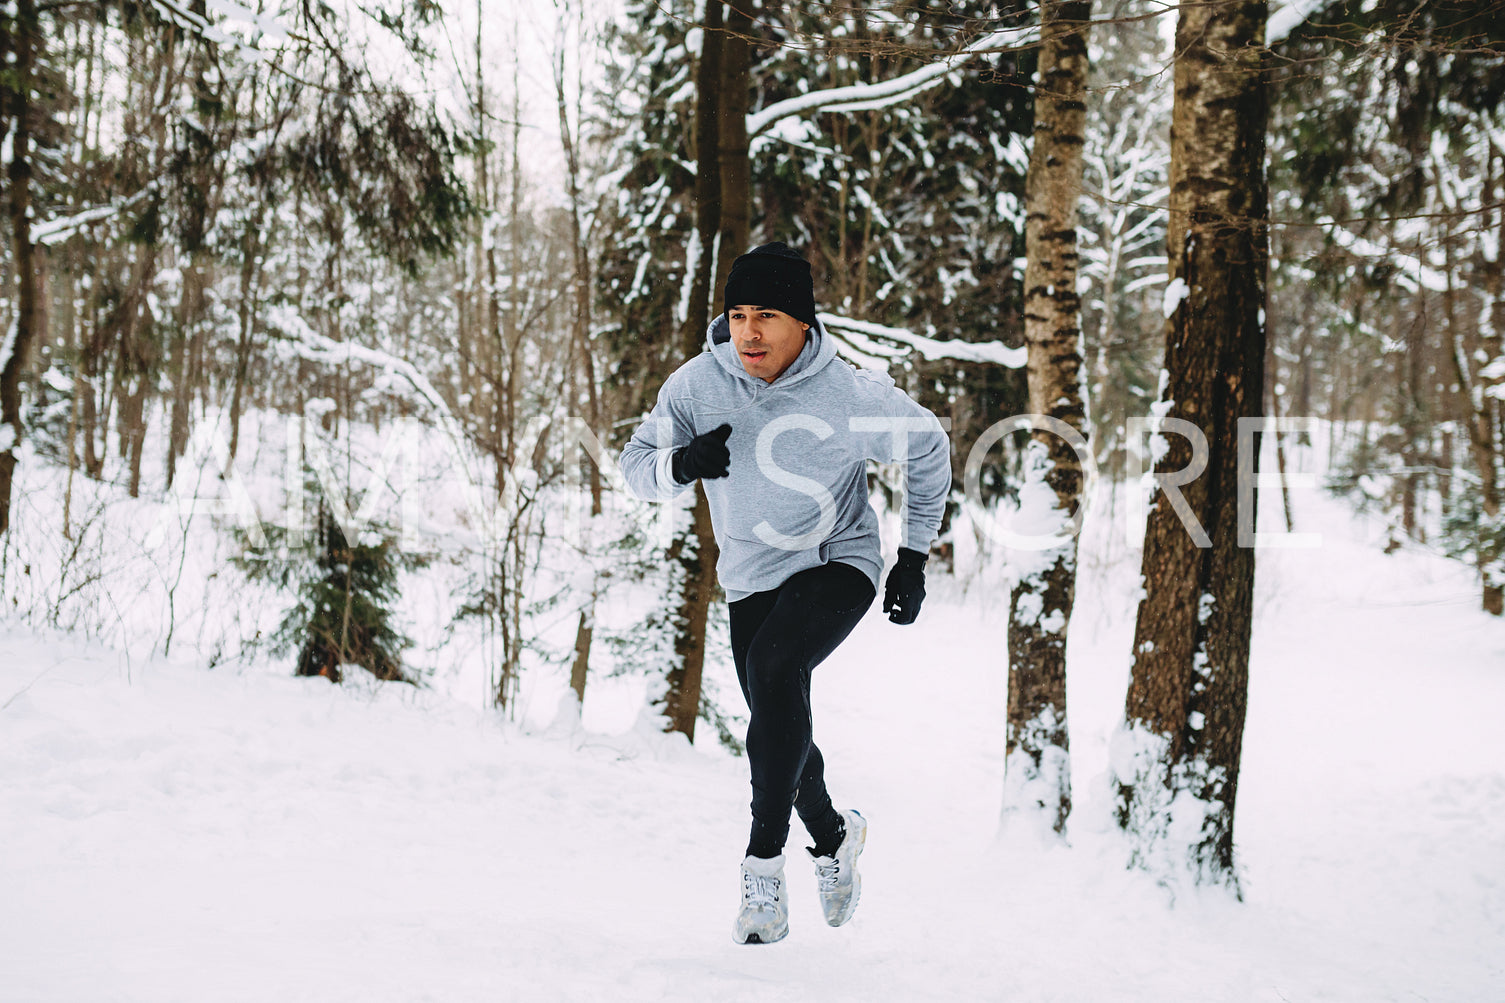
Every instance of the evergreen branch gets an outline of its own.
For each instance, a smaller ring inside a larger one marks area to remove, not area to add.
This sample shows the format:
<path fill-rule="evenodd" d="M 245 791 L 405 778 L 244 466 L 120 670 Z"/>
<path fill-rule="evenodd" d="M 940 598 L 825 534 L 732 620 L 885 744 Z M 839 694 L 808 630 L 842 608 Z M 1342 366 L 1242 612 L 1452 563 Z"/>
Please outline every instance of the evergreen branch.
<path fill-rule="evenodd" d="M 999 29 L 982 36 L 964 48 L 924 67 L 880 83 L 852 85 L 828 88 L 779 101 L 758 112 L 748 116 L 746 129 L 749 141 L 786 117 L 847 110 L 874 110 L 900 103 L 938 83 L 955 68 L 958 61 L 965 62 L 980 55 L 1021 50 L 1038 39 L 1038 25 Z"/>
<path fill-rule="evenodd" d="M 817 315 L 823 327 L 840 332 L 842 336 L 850 340 L 852 335 L 896 342 L 919 354 L 927 360 L 944 359 L 991 363 L 1014 369 L 1023 367 L 1026 362 L 1026 351 L 1023 347 L 1013 348 L 996 341 L 972 342 L 931 338 L 898 328 L 822 313 Z M 878 345 L 864 345 L 859 341 L 853 346 L 867 355 L 893 355 L 890 351 Z"/>

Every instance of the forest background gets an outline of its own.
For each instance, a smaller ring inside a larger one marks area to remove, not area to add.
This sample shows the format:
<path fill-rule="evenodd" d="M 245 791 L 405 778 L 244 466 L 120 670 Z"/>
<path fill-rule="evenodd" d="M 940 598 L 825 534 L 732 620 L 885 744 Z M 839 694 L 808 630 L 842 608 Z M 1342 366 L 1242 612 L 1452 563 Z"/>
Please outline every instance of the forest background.
<path fill-rule="evenodd" d="M 496 8 L 415 0 L 378 4 L 10 0 L 4 11 L 3 143 L 9 238 L 0 249 L 6 332 L 0 351 L 0 572 L 7 617 L 165 654 L 187 645 L 213 667 L 277 651 L 297 674 L 430 685 L 461 659 L 481 670 L 486 701 L 512 715 L 526 675 L 567 675 L 577 714 L 600 679 L 643 678 L 655 722 L 694 739 L 698 720 L 736 750 L 737 705 L 714 687 L 724 629 L 703 497 L 665 514 L 624 496 L 610 461 L 670 372 L 698 350 L 732 256 L 757 242 L 786 239 L 812 260 L 823 323 L 849 363 L 882 370 L 951 424 L 955 489 L 930 572 L 946 576 L 964 555 L 1010 564 L 1010 798 L 1057 833 L 1066 826 L 1064 661 L 1076 545 L 1024 561 L 986 526 L 1046 513 L 1137 498 L 1140 474 L 1188 465 L 1168 425 L 1193 393 L 1174 349 L 1225 290 L 1239 295 L 1214 374 L 1240 358 L 1237 415 L 1297 420 L 1271 439 L 1278 476 L 1290 447 L 1328 456 L 1324 487 L 1387 523 L 1386 549 L 1434 549 L 1475 569 L 1479 606 L 1499 617 L 1505 588 L 1505 518 L 1501 518 L 1505 197 L 1505 18 L 1498 4 L 1356 0 L 1262 4 L 695 4 L 679 0 Z M 1231 836 L 1254 558 L 1228 544 L 1197 560 L 1156 564 L 1147 545 L 1138 652 L 1153 652 L 1155 595 L 1182 595 L 1187 666 L 1227 656 L 1227 673 L 1138 663 L 1125 717 L 1168 745 L 1130 749 L 1120 777 L 1120 824 L 1162 842 L 1168 801 L 1138 796 L 1148 755 L 1172 789 L 1217 806 L 1191 844 L 1194 871 L 1235 887 Z M 1185 282 L 1197 243 L 1196 128 L 1172 129 L 1199 67 L 1243 89 L 1224 190 L 1241 201 L 1225 281 Z M 1054 413 L 1090 444 L 1080 468 L 1042 433 L 989 431 L 1023 413 Z M 1238 532 L 1231 488 L 1192 501 L 1219 545 Z M 874 504 L 891 513 L 903 485 L 898 469 L 872 469 Z M 1215 463 L 1236 470 L 1239 441 L 1222 424 L 1210 432 Z M 1072 242 L 1049 253 L 1029 232 L 1050 211 Z M 624 593 L 653 597 L 626 623 L 599 615 Z M 1169 677 L 1185 692 L 1154 707 L 1141 690 Z M 1064 281 L 1030 279 L 1049 260 Z"/>

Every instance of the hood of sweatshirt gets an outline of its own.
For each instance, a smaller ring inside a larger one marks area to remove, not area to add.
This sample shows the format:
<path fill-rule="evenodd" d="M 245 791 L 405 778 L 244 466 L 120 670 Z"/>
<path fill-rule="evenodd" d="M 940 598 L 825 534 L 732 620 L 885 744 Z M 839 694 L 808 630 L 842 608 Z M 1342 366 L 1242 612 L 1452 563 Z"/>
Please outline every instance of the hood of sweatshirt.
<path fill-rule="evenodd" d="M 689 488 L 672 479 L 672 450 L 663 433 L 680 445 L 723 424 L 730 424 L 728 475 L 701 482 L 719 549 L 717 575 L 730 601 L 775 588 L 799 571 L 838 560 L 864 571 L 876 591 L 883 564 L 877 516 L 869 503 L 865 461 L 906 462 L 906 519 L 902 545 L 927 550 L 940 522 L 950 481 L 949 443 L 936 417 L 896 388 L 889 377 L 836 361 L 836 338 L 815 324 L 790 367 L 770 384 L 747 373 L 735 348 L 723 313 L 707 328 L 706 349 L 675 371 L 663 384 L 652 414 L 621 451 L 622 474 L 639 498 L 663 500 Z M 930 427 L 897 436 L 884 419 L 922 420 Z"/>
<path fill-rule="evenodd" d="M 834 340 L 825 334 L 818 320 L 807 332 L 806 341 L 799 354 L 787 370 L 769 384 L 747 372 L 731 340 L 729 326 L 725 312 L 715 318 L 707 329 L 706 346 L 722 368 L 735 378 L 754 384 L 759 388 L 783 389 L 803 381 L 821 370 L 836 357 L 836 346 Z"/>

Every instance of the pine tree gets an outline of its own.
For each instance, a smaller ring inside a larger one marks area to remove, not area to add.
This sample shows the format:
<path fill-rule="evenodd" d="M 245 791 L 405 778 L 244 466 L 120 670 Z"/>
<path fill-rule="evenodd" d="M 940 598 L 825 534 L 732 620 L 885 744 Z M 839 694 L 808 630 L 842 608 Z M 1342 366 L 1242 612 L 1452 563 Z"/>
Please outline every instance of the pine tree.
<path fill-rule="evenodd" d="M 708 146 L 711 114 L 720 115 L 720 76 L 708 77 L 719 86 L 713 94 L 694 85 L 717 68 L 703 55 L 708 44 L 714 59 L 722 40 L 698 31 L 702 51 L 699 62 L 693 60 L 685 24 L 701 14 L 680 3 L 667 10 L 654 3 L 629 8 L 634 30 L 624 38 L 630 52 L 642 54 L 648 62 L 637 88 L 636 128 L 625 137 L 626 167 L 617 213 L 622 240 L 600 269 L 605 296 L 623 322 L 612 334 L 619 359 L 612 376 L 624 414 L 646 411 L 650 396 L 675 368 L 700 351 L 713 290 L 706 286 L 713 247 L 707 227 L 723 223 L 708 186 L 723 184 L 722 166 L 715 149 Z M 707 503 L 697 483 L 688 520 L 676 512 L 676 533 L 662 556 L 668 567 L 665 608 L 655 615 L 673 626 L 673 651 L 664 651 L 663 684 L 651 692 L 667 728 L 693 739 L 696 721 L 706 714 L 702 683 L 717 553 Z"/>
<path fill-rule="evenodd" d="M 617 237 L 600 259 L 595 276 L 598 298 L 608 306 L 608 322 L 602 336 L 609 358 L 602 378 L 607 390 L 606 412 L 617 419 L 646 412 L 660 384 L 678 363 L 684 317 L 680 303 L 687 279 L 684 267 L 694 220 L 690 197 L 694 185 L 693 154 L 687 142 L 694 130 L 693 67 L 686 29 L 697 14 L 687 1 L 664 4 L 645 2 L 629 4 L 624 23 L 616 28 L 611 46 L 618 60 L 607 67 L 601 116 L 630 124 L 617 143 L 619 183 L 607 227 Z"/>
<path fill-rule="evenodd" d="M 820 303 L 830 313 L 902 328 L 934 338 L 1022 344 L 1022 282 L 1014 264 L 1024 257 L 1024 194 L 1035 50 L 1031 46 L 974 59 L 961 75 L 885 108 L 810 115 L 753 141 L 754 240 L 791 239 L 811 257 Z M 864 3 L 847 7 L 838 23 L 789 8 L 768 10 L 758 20 L 773 47 L 753 54 L 754 111 L 801 93 L 891 79 L 928 64 L 927 52 L 952 52 L 981 32 L 1025 23 L 1034 10 L 1026 5 L 969 2 L 919 8 L 902 24 Z M 919 402 L 951 420 L 954 441 L 974 441 L 999 418 L 1024 411 L 1028 396 L 1023 372 L 996 366 L 910 358 L 900 362 L 894 375 Z M 1017 492 L 1018 457 L 987 458 L 979 481 L 986 501 Z M 965 451 L 953 456 L 953 482 L 961 485 Z M 954 506 L 948 505 L 940 546 L 943 556 Z"/>
<path fill-rule="evenodd" d="M 366 527 L 352 544 L 321 493 L 312 533 L 305 536 L 295 527 L 269 526 L 264 547 L 255 547 L 243 536 L 240 552 L 232 561 L 253 580 L 268 582 L 293 594 L 295 600 L 269 641 L 280 652 L 296 652 L 295 675 L 322 676 L 336 683 L 343 682 L 346 666 L 361 666 L 379 680 L 417 683 L 418 677 L 403 667 L 402 651 L 413 643 L 393 626 L 393 607 L 399 597 L 399 572 L 424 566 L 425 558 L 401 553 L 393 536 Z M 311 479 L 305 485 L 305 491 L 319 491 Z"/>
<path fill-rule="evenodd" d="M 1116 480 L 1122 479 L 1129 453 L 1143 447 L 1127 441 L 1127 420 L 1143 416 L 1158 391 L 1157 380 L 1164 349 L 1162 305 L 1165 282 L 1166 201 L 1172 93 L 1163 83 L 1163 67 L 1170 51 L 1159 36 L 1158 17 L 1139 17 L 1153 10 L 1138 0 L 1118 0 L 1093 27 L 1083 183 L 1079 284 L 1084 288 L 1082 310 L 1091 433 L 1098 469 Z"/>
<path fill-rule="evenodd" d="M 1421 7 L 1397 2 L 1324 4 L 1278 46 L 1289 67 L 1276 75 L 1272 160 L 1277 213 L 1309 225 L 1276 230 L 1276 254 L 1286 265 L 1276 273 L 1271 299 L 1289 366 L 1275 365 L 1276 386 L 1290 386 L 1289 412 L 1300 417 L 1325 411 L 1335 424 L 1332 485 L 1364 508 L 1379 508 L 1392 524 L 1389 549 L 1440 530 L 1445 548 L 1479 568 L 1482 608 L 1499 616 L 1505 609 L 1505 552 L 1500 551 L 1503 444 L 1501 390 L 1502 268 L 1497 235 L 1504 223 L 1498 193 L 1505 188 L 1498 134 L 1505 83 L 1505 23 L 1498 9 L 1448 1 Z"/>

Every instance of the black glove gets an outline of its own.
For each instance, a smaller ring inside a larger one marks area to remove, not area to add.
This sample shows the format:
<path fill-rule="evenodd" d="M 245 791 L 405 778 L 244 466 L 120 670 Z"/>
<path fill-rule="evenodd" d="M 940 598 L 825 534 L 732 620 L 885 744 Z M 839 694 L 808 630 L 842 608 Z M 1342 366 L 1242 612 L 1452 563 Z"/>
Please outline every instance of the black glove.
<path fill-rule="evenodd" d="M 883 612 L 888 613 L 891 621 L 897 624 L 912 624 L 918 615 L 925 595 L 924 582 L 924 567 L 929 555 L 912 549 L 901 547 L 898 552 L 897 561 L 886 578 Z"/>
<path fill-rule="evenodd" d="M 671 471 L 675 481 L 681 484 L 688 484 L 697 478 L 712 479 L 726 477 L 729 469 L 730 455 L 726 442 L 732 431 L 731 425 L 724 423 L 714 430 L 694 437 L 689 444 L 675 451 L 672 455 Z"/>

